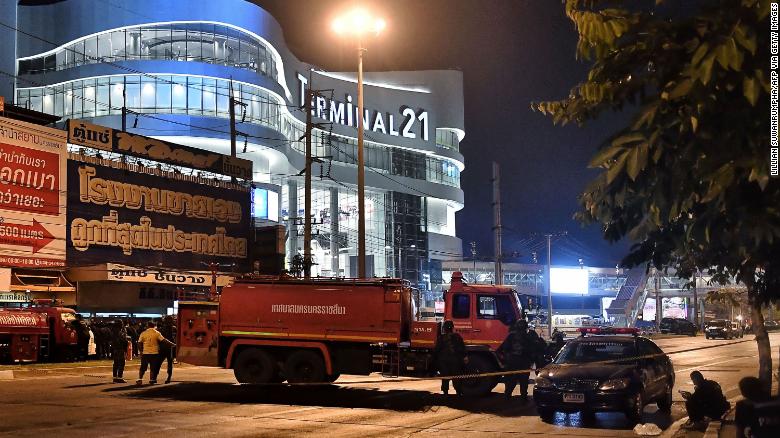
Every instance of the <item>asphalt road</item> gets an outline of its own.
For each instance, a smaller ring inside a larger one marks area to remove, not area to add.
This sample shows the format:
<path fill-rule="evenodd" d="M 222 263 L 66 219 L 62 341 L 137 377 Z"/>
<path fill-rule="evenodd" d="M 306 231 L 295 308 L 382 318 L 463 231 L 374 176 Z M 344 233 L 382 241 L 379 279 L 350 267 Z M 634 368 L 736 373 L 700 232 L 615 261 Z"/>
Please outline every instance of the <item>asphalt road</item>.
<path fill-rule="evenodd" d="M 502 395 L 503 385 L 499 384 L 492 396 L 479 399 L 467 399 L 455 396 L 446 397 L 438 394 L 439 381 L 396 381 L 378 376 L 342 376 L 335 385 L 324 387 L 256 387 L 235 385 L 231 370 L 182 366 L 175 370 L 173 384 L 153 386 L 109 383 L 111 368 L 104 363 L 82 365 L 0 367 L 0 436 L 184 436 L 296 436 L 328 434 L 341 437 L 406 436 L 420 434 L 455 436 L 543 435 L 548 436 L 635 436 L 622 414 L 598 413 L 595 421 L 583 425 L 578 414 L 558 414 L 553 424 L 544 423 L 538 419 L 532 400 L 524 404 L 518 398 L 508 402 Z M 692 390 L 688 375 L 695 368 L 720 383 L 729 398 L 738 396 L 737 383 L 742 376 L 757 374 L 757 349 L 750 335 L 741 340 L 725 341 L 683 337 L 656 340 L 658 345 L 672 357 L 677 375 L 676 389 Z M 671 415 L 660 414 L 653 405 L 646 407 L 645 421 L 656 423 L 664 430 L 685 415 L 681 397 L 676 391 Z M 772 334 L 771 338 L 775 362 L 780 334 Z M 126 373 L 126 377 L 135 378 L 137 365 L 136 360 Z"/>

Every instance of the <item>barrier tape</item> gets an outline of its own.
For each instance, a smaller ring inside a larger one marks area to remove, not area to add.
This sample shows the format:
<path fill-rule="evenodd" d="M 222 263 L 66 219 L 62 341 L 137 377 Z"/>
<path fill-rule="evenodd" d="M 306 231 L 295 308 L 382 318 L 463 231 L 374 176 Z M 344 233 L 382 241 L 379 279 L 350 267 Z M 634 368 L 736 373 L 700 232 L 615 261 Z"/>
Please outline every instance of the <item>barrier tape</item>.
<path fill-rule="evenodd" d="M 476 373 L 442 376 L 443 375 L 420 377 L 396 377 L 391 380 L 386 379 L 380 380 L 366 380 L 342 381 L 330 383 L 324 382 L 273 383 L 266 383 L 252 384 L 252 386 L 321 386 L 330 384 L 347 385 L 352 385 L 375 384 L 392 382 L 396 383 L 430 381 L 443 380 L 460 380 L 477 379 L 495 377 L 502 377 L 530 373 L 538 370 L 532 368 L 519 370 L 505 370 L 483 373 Z M 696 347 L 664 353 L 660 353 L 634 356 L 623 358 L 589 362 L 585 362 L 579 365 L 605 365 L 679 354 L 739 344 L 752 341 L 750 339 L 746 339 L 732 342 Z M 103 375 L 85 374 L 84 377 L 112 380 L 107 376 Z M 173 380 L 173 382 L 180 383 L 200 383 L 197 381 L 189 381 Z M 131 382 L 135 378 L 128 378 Z"/>

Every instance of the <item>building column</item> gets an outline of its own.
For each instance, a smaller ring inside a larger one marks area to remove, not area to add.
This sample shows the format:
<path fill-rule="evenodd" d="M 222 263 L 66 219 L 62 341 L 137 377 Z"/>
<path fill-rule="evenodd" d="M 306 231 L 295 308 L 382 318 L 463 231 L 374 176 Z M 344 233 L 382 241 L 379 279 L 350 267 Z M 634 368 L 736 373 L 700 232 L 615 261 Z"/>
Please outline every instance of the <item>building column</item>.
<path fill-rule="evenodd" d="M 337 187 L 332 187 L 330 190 L 330 236 L 331 271 L 333 276 L 339 276 L 339 255 L 340 255 L 338 242 L 339 232 L 339 220 L 340 216 L 339 201 L 339 191 Z"/>
<path fill-rule="evenodd" d="M 293 258 L 298 252 L 298 233 L 297 224 L 299 220 L 298 215 L 298 200 L 297 196 L 298 192 L 298 188 L 297 181 L 290 179 L 288 181 L 288 210 L 289 216 L 287 232 L 288 230 L 288 264 L 292 262 Z"/>

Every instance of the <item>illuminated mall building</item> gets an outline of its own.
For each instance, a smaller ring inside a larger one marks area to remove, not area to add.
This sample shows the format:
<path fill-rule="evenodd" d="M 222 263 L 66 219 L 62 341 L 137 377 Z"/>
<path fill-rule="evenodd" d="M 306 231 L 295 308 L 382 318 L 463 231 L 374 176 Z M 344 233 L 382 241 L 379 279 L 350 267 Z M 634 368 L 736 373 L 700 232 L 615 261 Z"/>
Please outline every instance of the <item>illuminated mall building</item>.
<path fill-rule="evenodd" d="M 0 92 L 18 105 L 69 119 L 82 119 L 120 129 L 124 92 L 129 115 L 126 126 L 129 131 L 213 151 L 230 154 L 229 103 L 231 80 L 234 96 L 246 106 L 237 105 L 238 155 L 254 161 L 254 213 L 257 225 L 286 225 L 287 259 L 302 251 L 303 185 L 305 112 L 301 109 L 305 87 L 327 91 L 314 101 L 314 122 L 319 123 L 313 138 L 314 172 L 313 211 L 315 222 L 313 244 L 314 276 L 357 276 L 357 105 L 355 73 L 329 73 L 297 59 L 286 46 L 282 28 L 268 12 L 245 0 L 111 0 L 20 1 L 8 1 L 1 6 L 3 44 L 0 48 Z M 465 163 L 458 146 L 464 137 L 462 75 L 456 71 L 371 72 L 365 75 L 367 274 L 376 276 L 399 275 L 423 286 L 442 261 L 461 258 L 461 241 L 456 237 L 455 213 L 464 206 L 460 178 Z M 324 30 L 312 34 L 319 38 L 332 37 Z"/>

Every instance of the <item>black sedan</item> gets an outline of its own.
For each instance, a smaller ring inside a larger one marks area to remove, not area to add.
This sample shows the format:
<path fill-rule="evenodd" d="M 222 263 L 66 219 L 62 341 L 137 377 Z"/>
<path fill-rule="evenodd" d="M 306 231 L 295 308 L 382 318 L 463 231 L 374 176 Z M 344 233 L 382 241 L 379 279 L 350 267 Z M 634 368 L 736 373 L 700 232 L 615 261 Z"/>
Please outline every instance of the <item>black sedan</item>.
<path fill-rule="evenodd" d="M 624 412 L 631 422 L 641 422 L 643 410 L 647 404 L 656 403 L 661 411 L 670 412 L 674 379 L 674 370 L 671 360 L 659 347 L 650 340 L 635 334 L 631 336 L 611 335 L 585 335 L 567 343 L 552 363 L 538 371 L 535 382 L 533 396 L 539 414 L 543 421 L 550 421 L 556 411 L 569 412 L 583 412 L 587 417 L 598 411 L 613 411 Z"/>

